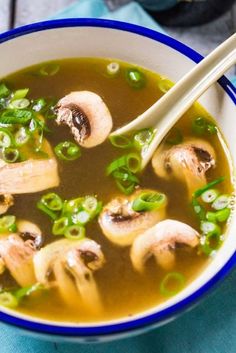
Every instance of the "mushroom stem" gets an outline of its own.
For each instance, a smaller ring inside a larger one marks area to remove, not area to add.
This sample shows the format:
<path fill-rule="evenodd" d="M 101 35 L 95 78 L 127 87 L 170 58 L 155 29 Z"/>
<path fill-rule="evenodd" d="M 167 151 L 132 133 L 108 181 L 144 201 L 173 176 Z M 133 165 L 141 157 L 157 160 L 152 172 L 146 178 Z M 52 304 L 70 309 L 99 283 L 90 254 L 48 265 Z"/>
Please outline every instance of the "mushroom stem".
<path fill-rule="evenodd" d="M 59 292 L 61 296 L 66 303 L 69 307 L 75 307 L 78 300 L 78 294 L 75 286 L 73 281 L 68 275 L 63 264 L 59 262 L 55 262 L 54 269 L 55 281 Z"/>
<path fill-rule="evenodd" d="M 94 314 L 102 312 L 103 307 L 95 279 L 91 270 L 87 268 L 85 270 L 77 260 L 77 255 L 72 251 L 68 256 L 68 263 L 73 275 L 74 275 L 76 286 L 80 294 L 82 300 L 88 311 L 95 313 Z"/>
<path fill-rule="evenodd" d="M 36 282 L 33 266 L 32 258 L 34 253 L 33 249 L 22 240 L 18 234 L 12 234 L 8 236 L 2 236 L 0 239 L 0 255 L 2 260 L 5 264 L 6 268 L 8 269 L 12 276 L 21 287 L 32 285 Z"/>

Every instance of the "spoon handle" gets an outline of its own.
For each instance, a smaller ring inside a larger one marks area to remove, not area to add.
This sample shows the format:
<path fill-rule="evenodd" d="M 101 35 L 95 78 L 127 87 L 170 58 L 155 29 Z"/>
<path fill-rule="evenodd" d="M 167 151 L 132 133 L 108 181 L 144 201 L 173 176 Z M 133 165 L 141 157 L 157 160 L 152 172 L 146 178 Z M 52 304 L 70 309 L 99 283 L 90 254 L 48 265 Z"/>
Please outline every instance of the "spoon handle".
<path fill-rule="evenodd" d="M 224 42 L 205 58 L 181 79 L 160 99 L 155 103 L 151 107 L 138 117 L 125 126 L 113 132 L 111 135 L 115 135 L 126 134 L 133 130 L 138 130 L 143 128 L 152 127 L 156 129 L 156 134 L 152 142 L 142 158 L 142 168 L 144 168 L 151 158 L 157 147 L 168 132 L 182 115 L 189 109 L 194 102 L 236 62 L 236 33 Z"/>

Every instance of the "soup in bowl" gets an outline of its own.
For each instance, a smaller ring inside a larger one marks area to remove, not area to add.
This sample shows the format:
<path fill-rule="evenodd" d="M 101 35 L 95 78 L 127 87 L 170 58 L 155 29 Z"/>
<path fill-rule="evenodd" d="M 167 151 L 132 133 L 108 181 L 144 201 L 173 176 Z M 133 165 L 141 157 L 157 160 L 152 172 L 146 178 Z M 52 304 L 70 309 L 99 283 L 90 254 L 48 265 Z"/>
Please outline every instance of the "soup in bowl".
<path fill-rule="evenodd" d="M 233 230 L 235 226 L 234 209 L 234 175 L 233 171 L 235 143 L 232 131 L 233 115 L 235 111 L 234 90 L 226 79 L 212 87 L 184 115 L 163 140 L 146 169 L 141 170 L 141 158 L 156 133 L 152 125 L 124 136 L 110 136 L 112 131 L 134 119 L 168 91 L 178 79 L 201 59 L 195 52 L 168 37 L 135 26 L 106 21 L 76 21 L 72 20 L 33 25 L 2 36 L 0 76 L 0 115 L 1 197 L 0 236 L 1 284 L 0 301 L 3 320 L 31 330 L 79 337 L 120 334 L 128 330 L 162 323 L 193 302 L 226 272 L 233 260 L 235 246 Z M 14 57 L 18 51 L 18 62 Z"/>

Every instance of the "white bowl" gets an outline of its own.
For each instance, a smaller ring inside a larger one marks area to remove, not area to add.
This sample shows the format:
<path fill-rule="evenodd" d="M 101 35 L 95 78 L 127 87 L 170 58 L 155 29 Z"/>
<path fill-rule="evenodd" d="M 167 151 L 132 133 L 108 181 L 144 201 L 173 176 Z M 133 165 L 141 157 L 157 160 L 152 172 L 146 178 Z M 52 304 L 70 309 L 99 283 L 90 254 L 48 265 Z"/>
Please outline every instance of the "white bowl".
<path fill-rule="evenodd" d="M 0 35 L 0 78 L 21 69 L 44 61 L 74 57 L 102 57 L 115 58 L 142 66 L 166 76 L 176 82 L 198 62 L 203 58 L 191 49 L 177 41 L 165 35 L 137 26 L 108 20 L 72 19 L 70 20 L 59 20 L 39 23 L 23 27 Z M 225 242 L 205 270 L 195 280 L 176 296 L 157 306 L 130 318 L 123 318 L 107 322 L 74 324 L 49 321 L 24 315 L 1 307 L 0 318 L 4 322 L 9 323 L 31 332 L 43 334 L 51 334 L 58 337 L 88 342 L 105 339 L 111 339 L 155 327 L 171 320 L 198 301 L 217 282 L 228 272 L 236 260 L 236 243 L 235 239 L 236 229 L 236 218 L 234 213 Z M 236 90 L 224 76 L 219 82 L 213 86 L 201 97 L 200 101 L 210 114 L 215 117 L 226 139 L 234 166 L 236 161 L 236 127 L 235 114 Z"/>

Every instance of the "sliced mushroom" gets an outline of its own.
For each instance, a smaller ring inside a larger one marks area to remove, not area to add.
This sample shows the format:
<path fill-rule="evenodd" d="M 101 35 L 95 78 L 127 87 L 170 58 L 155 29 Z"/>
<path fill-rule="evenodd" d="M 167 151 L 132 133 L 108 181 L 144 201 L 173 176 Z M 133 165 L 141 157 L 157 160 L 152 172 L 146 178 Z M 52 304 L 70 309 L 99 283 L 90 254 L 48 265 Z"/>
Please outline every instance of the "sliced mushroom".
<path fill-rule="evenodd" d="M 57 115 L 56 123 L 60 124 L 65 124 L 69 126 L 74 137 L 78 144 L 87 148 L 93 147 L 102 143 L 108 136 L 112 128 L 112 117 L 106 105 L 100 96 L 90 91 L 79 91 L 75 92 L 72 92 L 61 99 L 56 107 Z"/>
<path fill-rule="evenodd" d="M 94 241 L 89 239 L 79 240 L 78 241 L 74 240 L 62 239 L 46 246 L 37 253 L 34 258 L 34 265 L 37 281 L 48 287 L 54 286 L 58 289 L 61 296 L 69 306 L 75 306 L 78 302 L 79 296 L 87 308 L 96 313 L 102 309 L 102 306 L 99 294 L 95 280 L 93 276 L 93 271 L 101 268 L 104 262 L 104 256 L 99 245 Z"/>
<path fill-rule="evenodd" d="M 46 149 L 49 156 L 49 159 L 30 159 L 26 161 L 17 163 L 6 163 L 2 160 L 0 160 L 0 194 L 20 194 L 38 192 L 50 188 L 55 187 L 59 185 L 59 180 L 57 167 L 57 163 L 50 146 L 45 140 Z"/>
<path fill-rule="evenodd" d="M 32 259 L 35 251 L 30 244 L 22 239 L 19 234 L 12 234 L 8 235 L 1 235 L 0 240 L 0 258 L 3 271 L 3 264 L 7 268 L 12 276 L 20 286 L 25 287 L 34 284 L 36 280 L 34 273 L 34 271 Z"/>
<path fill-rule="evenodd" d="M 18 221 L 17 222 L 17 228 L 19 233 L 21 237 L 25 242 L 26 243 L 30 245 L 33 249 L 38 250 L 42 247 L 43 243 L 43 237 L 42 233 L 40 229 L 36 224 L 26 220 L 20 220 Z"/>
<path fill-rule="evenodd" d="M 105 236 L 112 242 L 118 245 L 123 246 L 131 245 L 136 237 L 147 229 L 155 224 L 159 221 L 165 218 L 166 208 L 166 203 L 164 203 L 162 207 L 157 210 L 142 212 L 137 212 L 132 209 L 132 202 L 138 194 L 145 191 L 141 190 L 132 195 L 130 198 L 123 196 L 118 197 L 114 199 L 105 206 L 99 217 L 99 223 Z M 152 191 L 150 190 L 145 190 L 146 191 Z"/>
<path fill-rule="evenodd" d="M 132 263 L 134 267 L 137 271 L 142 272 L 144 269 L 145 262 L 153 255 L 159 265 L 165 269 L 170 269 L 173 267 L 175 260 L 175 256 L 174 251 L 177 245 L 180 244 L 186 245 L 193 248 L 199 244 L 199 235 L 197 231 L 188 225 L 184 223 L 174 220 L 168 219 L 158 223 L 154 226 L 138 236 L 134 241 L 132 246 L 130 255 Z"/>
<path fill-rule="evenodd" d="M 0 215 L 1 215 L 7 212 L 8 209 L 14 204 L 14 200 L 12 195 L 10 194 L 0 194 Z"/>
<path fill-rule="evenodd" d="M 167 144 L 162 144 L 156 151 L 152 159 L 152 165 L 157 176 L 168 179 L 174 177 L 186 183 L 190 197 L 192 197 L 192 193 L 207 183 L 205 174 L 208 169 L 215 166 L 215 152 L 212 146 L 206 141 L 199 139 L 190 139 L 182 144 L 174 146 L 169 149 Z"/>

